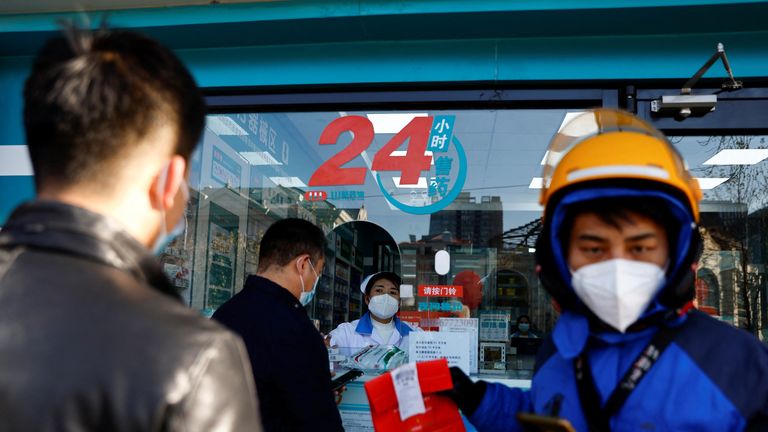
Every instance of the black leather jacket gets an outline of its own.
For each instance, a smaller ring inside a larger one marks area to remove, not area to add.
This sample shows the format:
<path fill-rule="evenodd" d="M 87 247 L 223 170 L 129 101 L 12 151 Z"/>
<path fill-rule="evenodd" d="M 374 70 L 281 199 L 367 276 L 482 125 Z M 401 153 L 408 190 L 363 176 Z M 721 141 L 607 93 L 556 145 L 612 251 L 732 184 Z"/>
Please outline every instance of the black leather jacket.
<path fill-rule="evenodd" d="M 49 201 L 37 201 L 18 207 L 0 233 L 0 431 L 261 431 L 252 374 L 244 347 L 238 337 L 183 306 L 152 256 L 113 221 L 83 209 Z"/>

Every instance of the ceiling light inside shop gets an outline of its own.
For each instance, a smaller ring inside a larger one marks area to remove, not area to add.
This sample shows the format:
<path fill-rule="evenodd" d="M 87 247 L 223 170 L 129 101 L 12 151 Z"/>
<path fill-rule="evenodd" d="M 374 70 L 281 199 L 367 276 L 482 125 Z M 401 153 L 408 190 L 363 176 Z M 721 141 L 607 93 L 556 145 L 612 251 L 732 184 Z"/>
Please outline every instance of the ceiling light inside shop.
<path fill-rule="evenodd" d="M 730 178 L 697 178 L 701 189 L 706 190 L 712 189 L 718 186 L 728 180 Z M 528 188 L 533 189 L 541 189 L 543 186 L 543 178 L 539 177 L 533 177 Z"/>
<path fill-rule="evenodd" d="M 308 186 L 297 177 L 269 177 L 270 181 L 280 186 L 287 187 L 295 187 L 304 188 Z"/>
<path fill-rule="evenodd" d="M 545 166 L 547 163 L 551 166 L 555 166 L 559 162 L 563 155 L 563 152 L 554 152 L 547 150 L 544 155 L 539 165 Z"/>
<path fill-rule="evenodd" d="M 558 130 L 558 134 L 562 132 L 566 135 L 571 136 L 584 136 L 594 134 L 599 130 L 594 116 L 583 116 L 578 123 L 568 124 L 574 119 L 585 113 L 583 112 L 567 112 Z M 565 125 L 569 125 L 568 130 L 563 132 Z"/>
<path fill-rule="evenodd" d="M 506 203 L 506 202 L 502 204 L 503 211 L 512 211 L 516 212 L 521 211 L 528 211 L 540 213 L 543 211 L 544 207 L 533 201 L 528 202 L 522 202 Z"/>
<path fill-rule="evenodd" d="M 239 154 L 251 165 L 257 166 L 264 165 L 282 165 L 282 163 L 278 161 L 269 153 L 265 151 L 261 151 L 259 152 L 240 152 Z"/>
<path fill-rule="evenodd" d="M 375 133 L 395 134 L 405 127 L 414 117 L 427 117 L 428 113 L 387 113 L 385 114 L 367 114 L 368 119 L 372 122 Z"/>
<path fill-rule="evenodd" d="M 702 190 L 707 190 L 712 189 L 718 186 L 728 180 L 730 178 L 697 178 L 699 185 Z"/>
<path fill-rule="evenodd" d="M 725 149 L 703 163 L 703 165 L 753 165 L 758 163 L 767 158 L 768 158 L 768 149 Z"/>
<path fill-rule="evenodd" d="M 407 152 L 408 151 L 402 150 L 396 150 L 391 153 L 391 156 L 396 157 L 401 157 L 406 156 Z M 429 151 L 425 151 L 425 155 L 430 157 L 431 159 L 429 164 L 434 165 L 434 161 L 433 152 Z"/>
<path fill-rule="evenodd" d="M 392 177 L 396 187 L 398 188 L 415 189 L 428 189 L 427 183 L 427 179 L 424 177 L 419 177 L 417 184 L 408 184 L 410 185 L 401 184 L 401 177 Z"/>
<path fill-rule="evenodd" d="M 206 127 L 219 136 L 238 136 L 249 135 L 246 131 L 230 118 L 226 116 L 208 116 L 206 119 Z"/>

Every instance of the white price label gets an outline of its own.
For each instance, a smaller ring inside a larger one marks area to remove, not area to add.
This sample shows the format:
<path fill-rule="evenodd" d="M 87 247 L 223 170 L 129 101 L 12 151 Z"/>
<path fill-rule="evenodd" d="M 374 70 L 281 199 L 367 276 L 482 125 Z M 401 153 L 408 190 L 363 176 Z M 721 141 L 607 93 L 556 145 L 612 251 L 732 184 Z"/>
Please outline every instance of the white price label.
<path fill-rule="evenodd" d="M 426 412 L 418 378 L 416 363 L 408 363 L 392 371 L 391 374 L 398 402 L 400 417 L 402 422 L 415 415 L 422 414 Z"/>

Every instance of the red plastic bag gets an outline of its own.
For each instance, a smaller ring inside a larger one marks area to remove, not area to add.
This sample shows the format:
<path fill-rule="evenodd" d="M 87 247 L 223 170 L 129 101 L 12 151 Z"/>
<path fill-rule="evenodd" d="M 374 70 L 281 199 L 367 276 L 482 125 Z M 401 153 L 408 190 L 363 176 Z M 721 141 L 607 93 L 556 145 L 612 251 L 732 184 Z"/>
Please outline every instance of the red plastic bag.
<path fill-rule="evenodd" d="M 442 432 L 448 432 L 465 431 L 464 425 L 457 406 L 450 398 L 435 393 L 451 389 L 453 386 L 446 358 L 430 361 L 417 363 L 416 368 L 426 413 L 417 415 L 401 420 L 397 397 L 390 371 L 366 383 L 365 388 L 370 405 L 373 424 L 376 431 Z"/>

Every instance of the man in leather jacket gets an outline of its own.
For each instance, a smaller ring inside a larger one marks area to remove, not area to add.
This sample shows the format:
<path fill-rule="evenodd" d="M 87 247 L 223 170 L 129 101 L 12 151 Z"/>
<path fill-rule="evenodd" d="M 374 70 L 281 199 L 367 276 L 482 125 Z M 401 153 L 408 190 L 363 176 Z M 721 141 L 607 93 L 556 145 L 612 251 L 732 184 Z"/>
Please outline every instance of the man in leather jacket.
<path fill-rule="evenodd" d="M 50 40 L 39 53 L 25 87 L 25 132 L 36 179 L 37 199 L 18 207 L 0 231 L 0 431 L 96 430 L 101 431 L 261 431 L 261 427 L 252 375 L 244 346 L 237 336 L 184 307 L 147 248 L 162 248 L 182 218 L 187 198 L 186 163 L 203 130 L 204 104 L 193 78 L 174 54 L 152 40 L 132 32 L 102 30 L 92 33 L 68 28 L 65 36 Z"/>

